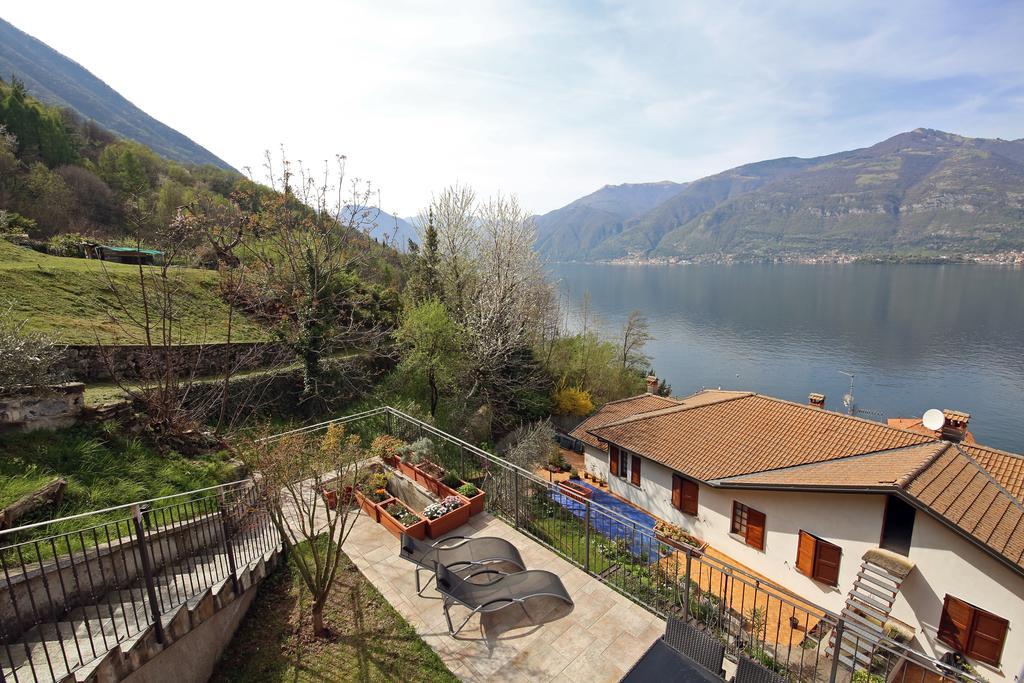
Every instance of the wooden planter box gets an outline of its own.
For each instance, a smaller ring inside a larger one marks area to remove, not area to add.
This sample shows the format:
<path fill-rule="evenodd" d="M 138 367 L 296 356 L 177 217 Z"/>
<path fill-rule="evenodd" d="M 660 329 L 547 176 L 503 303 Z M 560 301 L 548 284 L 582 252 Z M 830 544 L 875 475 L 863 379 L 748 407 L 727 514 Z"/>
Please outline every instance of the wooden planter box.
<path fill-rule="evenodd" d="M 557 484 L 558 488 L 566 495 L 581 503 L 592 497 L 593 491 L 586 487 L 575 483 L 571 481 L 562 481 Z"/>
<path fill-rule="evenodd" d="M 430 538 L 437 539 L 449 534 L 459 527 L 468 522 L 470 515 L 470 505 L 464 504 L 458 508 L 449 512 L 434 520 L 427 519 L 427 533 Z"/>
<path fill-rule="evenodd" d="M 416 481 L 416 477 L 417 471 L 413 464 L 399 460 L 396 467 L 399 472 L 411 480 Z"/>
<path fill-rule="evenodd" d="M 440 497 L 444 497 L 448 495 L 454 495 L 448 487 L 441 482 L 441 479 L 444 475 L 444 471 L 433 463 L 421 463 L 414 466 L 415 474 L 414 479 L 432 493 Z M 429 469 L 437 468 L 441 470 L 441 476 L 436 476 L 423 465 L 429 466 Z"/>
<path fill-rule="evenodd" d="M 409 527 L 405 527 L 386 510 L 387 505 L 398 504 L 410 512 L 417 514 L 401 501 L 395 498 L 378 505 L 380 513 L 379 523 L 396 537 L 400 537 L 403 532 L 419 540 L 424 540 L 427 529 L 427 520 L 418 515 L 418 521 Z"/>

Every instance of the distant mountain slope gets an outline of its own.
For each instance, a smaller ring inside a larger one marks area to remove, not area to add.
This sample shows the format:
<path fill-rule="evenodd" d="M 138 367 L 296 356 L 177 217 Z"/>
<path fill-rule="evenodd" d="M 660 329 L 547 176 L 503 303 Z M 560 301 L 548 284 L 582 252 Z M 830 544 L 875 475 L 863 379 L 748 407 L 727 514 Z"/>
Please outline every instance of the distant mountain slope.
<path fill-rule="evenodd" d="M 571 259 L 576 258 L 619 234 L 627 221 L 645 213 L 679 192 L 685 185 L 667 181 L 651 183 L 608 185 L 562 208 L 537 217 L 537 244 L 540 251 L 549 257 Z"/>
<path fill-rule="evenodd" d="M 553 258 L 576 252 L 578 259 L 611 259 L 631 257 L 683 258 L 722 255 L 757 258 L 781 255 L 813 255 L 836 251 L 847 253 L 886 252 L 992 252 L 1024 248 L 1024 140 L 1012 141 L 968 138 L 939 131 L 922 129 L 900 134 L 871 147 L 810 159 L 785 158 L 742 166 L 692 183 L 640 216 L 625 221 L 622 229 L 597 239 L 571 241 L 579 226 L 557 211 L 539 218 L 549 234 L 537 247 Z M 547 244 L 559 244 L 558 253 L 546 250 Z"/>
<path fill-rule="evenodd" d="M 410 239 L 415 242 L 419 241 L 415 227 L 407 220 L 381 210 L 376 220 L 377 226 L 371 233 L 374 238 L 384 241 L 400 252 L 406 252 L 408 248 L 408 243 Z"/>
<path fill-rule="evenodd" d="M 166 158 L 181 162 L 200 164 L 211 164 L 230 170 L 230 165 L 184 135 L 150 116 L 130 102 L 80 65 L 0 18 L 0 77 L 8 81 L 12 75 L 23 81 L 31 94 L 44 102 L 68 107 L 119 135 L 142 143 Z"/>

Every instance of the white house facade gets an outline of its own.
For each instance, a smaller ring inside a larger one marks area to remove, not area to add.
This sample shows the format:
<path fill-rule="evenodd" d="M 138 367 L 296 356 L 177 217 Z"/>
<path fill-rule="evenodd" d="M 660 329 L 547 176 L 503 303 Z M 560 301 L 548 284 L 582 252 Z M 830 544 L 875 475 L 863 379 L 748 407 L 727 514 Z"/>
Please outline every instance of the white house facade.
<path fill-rule="evenodd" d="M 1019 681 L 1024 661 L 1024 507 L 1019 501 L 1024 458 L 974 445 L 956 444 L 956 433 L 932 434 L 901 430 L 804 405 L 742 392 L 707 391 L 682 399 L 642 396 L 608 405 L 572 432 L 583 443 L 586 471 L 608 482 L 608 491 L 699 538 L 723 554 L 816 605 L 845 616 L 858 604 L 850 597 L 865 557 L 874 552 L 906 561 L 909 569 L 891 605 L 855 607 L 851 618 L 870 616 L 880 624 L 901 622 L 911 630 L 914 648 L 936 659 L 957 650 L 989 681 Z"/>

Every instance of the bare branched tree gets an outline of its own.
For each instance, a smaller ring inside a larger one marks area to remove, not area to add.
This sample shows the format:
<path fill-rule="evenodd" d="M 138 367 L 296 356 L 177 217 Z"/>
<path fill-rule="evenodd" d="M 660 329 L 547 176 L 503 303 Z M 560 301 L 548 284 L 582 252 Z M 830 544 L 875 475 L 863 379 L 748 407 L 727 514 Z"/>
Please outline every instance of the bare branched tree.
<path fill-rule="evenodd" d="M 391 328 L 362 314 L 363 284 L 357 275 L 382 247 L 369 236 L 379 215 L 371 185 L 358 179 L 348 180 L 345 173 L 345 158 L 339 155 L 333 168 L 325 163 L 322 173 L 315 174 L 300 163 L 292 164 L 283 153 L 277 166 L 269 152 L 266 157 L 267 179 L 275 194 L 261 201 L 258 225 L 248 239 L 242 238 L 242 254 L 253 264 L 254 304 L 266 319 L 274 322 L 280 338 L 289 345 L 302 362 L 305 399 L 319 399 L 325 379 L 322 363 L 330 354 L 348 350 L 371 352 L 387 341 Z"/>
<path fill-rule="evenodd" d="M 324 608 L 331 592 L 343 554 L 343 546 L 357 519 L 359 508 L 342 499 L 337 499 L 334 508 L 326 503 L 324 492 L 329 486 L 340 490 L 342 483 L 354 483 L 363 455 L 358 435 L 345 435 L 343 427 L 331 426 L 322 439 L 304 434 L 296 434 L 250 441 L 241 448 L 242 459 L 256 475 L 254 479 L 258 488 L 258 499 L 268 512 L 299 572 L 312 597 L 311 615 L 314 634 L 321 637 L 329 633 L 324 620 Z"/>
<path fill-rule="evenodd" d="M 654 336 L 650 333 L 648 321 L 640 310 L 632 310 L 629 315 L 621 333 L 621 360 L 623 369 L 633 369 L 641 371 L 650 365 L 650 357 L 644 353 L 644 348 L 648 342 L 652 340 Z"/>

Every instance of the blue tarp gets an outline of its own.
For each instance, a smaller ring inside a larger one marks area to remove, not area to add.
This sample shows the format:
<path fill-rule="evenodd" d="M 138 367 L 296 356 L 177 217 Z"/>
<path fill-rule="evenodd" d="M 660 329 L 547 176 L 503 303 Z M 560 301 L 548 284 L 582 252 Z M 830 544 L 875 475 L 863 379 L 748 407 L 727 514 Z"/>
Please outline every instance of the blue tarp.
<path fill-rule="evenodd" d="M 573 481 L 577 484 L 589 488 L 592 492 L 591 501 L 615 513 L 615 518 L 592 507 L 591 523 L 595 531 L 613 540 L 624 540 L 634 555 L 649 562 L 656 562 L 659 558 L 659 544 L 653 540 L 653 530 L 656 520 L 650 515 L 635 507 L 624 502 L 604 491 L 582 481 Z M 586 505 L 567 495 L 552 490 L 549 494 L 552 500 L 580 519 L 586 519 Z"/>

